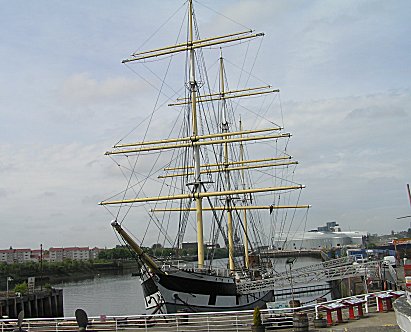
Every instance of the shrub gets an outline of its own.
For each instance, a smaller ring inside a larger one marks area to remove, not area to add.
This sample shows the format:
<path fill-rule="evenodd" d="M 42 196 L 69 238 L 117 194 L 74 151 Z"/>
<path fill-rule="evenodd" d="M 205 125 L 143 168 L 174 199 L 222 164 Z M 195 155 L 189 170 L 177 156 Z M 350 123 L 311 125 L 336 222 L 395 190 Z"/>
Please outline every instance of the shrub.
<path fill-rule="evenodd" d="M 27 294 L 28 290 L 28 286 L 26 282 L 22 282 L 24 283 L 17 284 L 14 289 L 15 294 L 16 293 Z"/>
<path fill-rule="evenodd" d="M 253 325 L 256 326 L 261 326 L 262 324 L 260 308 L 259 307 L 255 307 L 257 308 L 254 308 L 253 317 Z"/>

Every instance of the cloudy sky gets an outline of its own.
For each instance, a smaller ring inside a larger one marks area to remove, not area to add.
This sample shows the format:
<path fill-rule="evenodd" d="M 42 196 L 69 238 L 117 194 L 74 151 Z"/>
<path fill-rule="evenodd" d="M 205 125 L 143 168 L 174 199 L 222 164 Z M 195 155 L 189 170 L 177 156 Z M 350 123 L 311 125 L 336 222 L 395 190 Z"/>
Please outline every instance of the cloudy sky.
<path fill-rule="evenodd" d="M 110 195 L 112 182 L 118 171 L 103 153 L 133 127 L 136 120 L 144 117 L 151 87 L 120 62 L 148 40 L 157 46 L 172 44 L 180 27 L 182 1 L 78 1 L 10 1 L 0 0 L 2 9 L 0 55 L 0 104 L 1 108 L 0 137 L 0 248 L 52 246 L 113 246 L 118 244 L 109 224 L 111 216 L 96 203 Z M 347 1 L 233 0 L 228 1 L 202 0 L 196 6 L 202 36 L 214 35 L 221 28 L 224 33 L 241 30 L 236 22 L 266 33 L 256 67 L 257 75 L 280 89 L 285 124 L 293 136 L 291 148 L 299 162 L 298 177 L 307 187 L 304 193 L 305 202 L 312 204 L 308 223 L 311 228 L 335 219 L 346 230 L 362 230 L 380 234 L 407 229 L 411 220 L 395 218 L 411 214 L 411 208 L 407 197 L 406 184 L 411 182 L 411 2 L 360 0 Z M 153 34 L 165 21 L 167 26 L 150 39 Z"/>

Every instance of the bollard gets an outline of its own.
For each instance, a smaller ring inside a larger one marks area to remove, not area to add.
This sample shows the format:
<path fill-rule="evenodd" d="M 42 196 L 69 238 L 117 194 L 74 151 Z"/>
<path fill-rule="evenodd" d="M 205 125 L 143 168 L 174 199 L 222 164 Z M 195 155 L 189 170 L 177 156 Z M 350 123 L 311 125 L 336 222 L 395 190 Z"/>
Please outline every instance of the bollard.
<path fill-rule="evenodd" d="M 307 313 L 297 312 L 299 313 L 294 313 L 293 318 L 293 323 L 294 331 L 299 332 L 308 332 L 309 330 L 309 323 Z"/>

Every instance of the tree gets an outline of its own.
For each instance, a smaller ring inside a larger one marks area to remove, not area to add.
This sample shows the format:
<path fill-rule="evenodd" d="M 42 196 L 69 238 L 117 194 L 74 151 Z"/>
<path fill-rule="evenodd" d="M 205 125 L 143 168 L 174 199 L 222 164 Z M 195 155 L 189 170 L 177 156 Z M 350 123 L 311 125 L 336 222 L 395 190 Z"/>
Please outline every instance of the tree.
<path fill-rule="evenodd" d="M 15 294 L 16 293 L 27 294 L 28 290 L 28 286 L 26 282 L 22 282 L 24 283 L 17 284 L 14 289 Z"/>

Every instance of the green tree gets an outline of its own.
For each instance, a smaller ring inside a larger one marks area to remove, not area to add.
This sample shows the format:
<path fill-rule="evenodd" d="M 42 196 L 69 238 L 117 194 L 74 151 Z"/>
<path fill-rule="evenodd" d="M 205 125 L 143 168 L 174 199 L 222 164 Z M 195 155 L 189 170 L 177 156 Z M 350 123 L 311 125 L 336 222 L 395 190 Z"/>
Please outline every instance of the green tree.
<path fill-rule="evenodd" d="M 22 282 L 24 283 L 17 284 L 14 289 L 15 294 L 16 293 L 27 294 L 28 292 L 28 286 L 26 282 Z"/>

